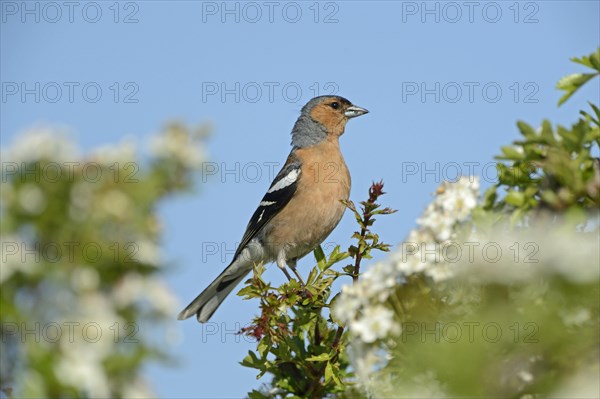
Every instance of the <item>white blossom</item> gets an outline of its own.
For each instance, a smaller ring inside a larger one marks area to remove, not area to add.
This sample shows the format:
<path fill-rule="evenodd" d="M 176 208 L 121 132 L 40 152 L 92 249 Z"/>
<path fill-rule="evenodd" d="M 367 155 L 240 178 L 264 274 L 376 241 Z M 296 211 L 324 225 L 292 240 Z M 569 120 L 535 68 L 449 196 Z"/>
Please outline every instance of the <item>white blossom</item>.
<path fill-rule="evenodd" d="M 64 346 L 67 350 L 59 359 L 54 369 L 58 378 L 65 384 L 71 385 L 79 388 L 84 391 L 91 397 L 110 397 L 109 385 L 102 362 L 102 357 L 97 354 L 95 345 L 92 343 L 83 343 L 75 341 Z"/>
<path fill-rule="evenodd" d="M 3 161 L 18 162 L 16 163 L 39 161 L 39 160 L 50 159 L 55 162 L 72 161 L 80 156 L 77 147 L 63 134 L 56 130 L 42 127 L 33 129 L 20 134 L 8 151 L 2 154 Z"/>
<path fill-rule="evenodd" d="M 406 276 L 417 273 L 424 273 L 435 281 L 442 281 L 452 277 L 454 273 L 452 265 L 446 262 L 443 255 L 449 240 L 455 236 L 455 230 L 458 225 L 468 219 L 472 210 L 477 204 L 479 185 L 477 178 L 462 178 L 454 183 L 443 183 L 437 191 L 434 200 L 427 207 L 417 222 L 417 228 L 410 232 L 404 243 L 386 259 L 371 266 L 356 283 L 342 288 L 342 293 L 333 310 L 335 317 L 349 327 L 355 352 L 352 363 L 361 384 L 368 388 L 377 364 L 385 363 L 385 357 L 375 354 L 381 349 L 378 343 L 401 332 L 400 322 L 390 304 L 389 297 L 395 289 L 406 281 Z M 432 392 L 443 396 L 442 390 L 437 386 L 432 386 Z M 427 375 L 428 379 L 435 380 L 435 376 Z"/>
<path fill-rule="evenodd" d="M 100 202 L 102 209 L 106 214 L 114 216 L 121 219 L 126 217 L 131 211 L 133 204 L 129 197 L 120 190 L 112 189 L 103 194 L 100 200 Z"/>
<path fill-rule="evenodd" d="M 140 377 L 138 377 L 126 385 L 123 390 L 123 398 L 138 399 L 155 398 L 156 394 L 151 389 L 147 381 Z"/>
<path fill-rule="evenodd" d="M 152 137 L 150 143 L 150 148 L 153 154 L 158 157 L 171 158 L 175 158 L 188 167 L 195 168 L 201 164 L 202 160 L 206 158 L 205 154 L 201 147 L 197 145 L 187 133 L 175 127 L 168 130 L 166 133 Z"/>
<path fill-rule="evenodd" d="M 399 326 L 394 319 L 394 313 L 390 310 L 382 305 L 375 305 L 363 310 L 363 314 L 359 317 L 351 322 L 349 326 L 352 334 L 358 337 L 365 343 L 372 343 L 378 339 L 386 337 L 391 332 L 399 332 Z"/>
<path fill-rule="evenodd" d="M 94 196 L 94 185 L 84 182 L 75 182 L 72 187 L 70 193 L 69 217 L 77 222 L 83 221 L 90 213 Z"/>
<path fill-rule="evenodd" d="M 75 291 L 91 291 L 97 289 L 99 285 L 100 281 L 100 277 L 98 271 L 92 267 L 83 267 L 78 267 L 73 270 L 70 278 L 71 280 L 71 284 Z"/>
<path fill-rule="evenodd" d="M 351 321 L 354 315 L 360 307 L 362 303 L 356 296 L 351 296 L 347 298 L 347 299 L 336 304 L 333 309 L 333 315 L 338 322 L 345 324 Z"/>
<path fill-rule="evenodd" d="M 600 392 L 600 380 L 598 376 L 600 373 L 600 365 L 597 361 L 585 367 L 581 367 L 579 371 L 560 385 L 554 392 L 547 396 L 552 398 L 595 399 L 599 397 L 598 392 Z"/>
<path fill-rule="evenodd" d="M 161 255 L 159 246 L 153 242 L 148 240 L 140 239 L 135 242 L 135 252 L 132 254 L 133 258 L 139 262 L 151 265 L 158 265 L 161 261 Z"/>
<path fill-rule="evenodd" d="M 374 372 L 379 364 L 384 360 L 380 354 L 373 347 L 358 343 L 353 345 L 350 352 L 350 357 L 357 377 L 360 384 L 368 391 L 372 390 L 376 385 L 374 379 Z"/>
<path fill-rule="evenodd" d="M 417 222 L 421 227 L 429 229 L 434 235 L 435 239 L 442 241 L 450 238 L 455 220 L 445 213 L 438 211 L 437 207 L 429 206 L 423 216 L 418 219 Z"/>
<path fill-rule="evenodd" d="M 157 273 L 137 272 L 141 267 L 132 267 L 130 272 L 107 269 L 103 262 L 74 263 L 80 258 L 71 251 L 82 251 L 81 243 L 93 242 L 111 251 L 119 245 L 120 254 L 148 265 L 160 266 L 163 262 L 156 240 L 161 230 L 154 209 L 140 221 L 128 221 L 139 215 L 132 197 L 140 187 L 127 186 L 124 180 L 116 179 L 128 163 L 138 159 L 135 142 L 127 139 L 115 146 L 103 147 L 84 157 L 68 137 L 49 129 L 38 129 L 19 136 L 11 147 L 2 150 L 2 161 L 14 163 L 14 172 L 2 186 L 0 211 L 7 220 L 7 231 L 1 236 L 0 283 L 12 284 L 16 275 L 29 279 L 22 291 L 27 291 L 34 281 L 37 296 L 19 293 L 16 299 L 29 328 L 39 326 L 43 340 L 22 340 L 18 349 L 24 352 L 20 362 L 33 360 L 32 365 L 39 366 L 41 360 L 32 358 L 42 356 L 52 369 L 43 374 L 25 365 L 19 365 L 15 377 L 20 396 L 47 397 L 48 381 L 56 382 L 78 395 L 89 397 L 108 397 L 112 395 L 143 398 L 155 396 L 137 370 L 131 381 L 125 387 L 112 379 L 106 361 L 123 348 L 123 338 L 139 339 L 142 346 L 148 344 L 148 334 L 137 324 L 133 324 L 135 336 L 130 336 L 130 309 L 123 313 L 125 307 L 132 306 L 136 314 L 132 321 L 138 323 L 172 317 L 178 305 L 175 297 Z M 172 162 L 183 163 L 183 168 L 198 164 L 204 157 L 199 145 L 184 130 L 175 128 L 156 140 L 156 151 L 160 154 L 156 168 L 169 167 Z M 52 171 L 62 167 L 60 178 L 70 189 L 67 198 L 53 198 L 45 189 L 49 185 L 17 180 L 24 169 L 33 171 L 33 164 L 38 163 L 42 167 L 49 162 L 54 163 Z M 47 238 L 42 230 L 43 220 L 31 223 L 21 221 L 17 215 L 26 214 L 35 217 L 49 210 L 49 204 L 64 200 L 68 220 L 56 219 Z M 178 338 L 171 326 L 160 345 L 170 344 Z M 112 284 L 115 271 L 123 275 L 120 282 Z M 105 236 L 116 231 L 115 241 L 108 242 Z M 86 175 L 82 174 L 82 168 L 95 163 Z M 104 174 L 103 179 L 94 180 L 98 171 Z M 55 260 L 51 260 L 57 247 L 60 252 Z M 15 215 L 9 214 L 14 209 L 18 210 Z M 47 354 L 53 354 L 48 363 Z M 124 358 L 134 355 L 123 353 Z"/>
<path fill-rule="evenodd" d="M 363 287 L 359 284 L 354 284 L 352 285 L 344 285 L 342 288 L 342 295 L 333 308 L 333 314 L 336 319 L 345 324 L 349 323 L 356 315 L 361 307 L 367 303 L 367 296 L 356 292 Z"/>
<path fill-rule="evenodd" d="M 134 304 L 135 302 L 144 300 L 151 304 L 153 309 L 165 315 L 169 315 L 175 312 L 177 305 L 177 301 L 165 284 L 157 279 L 145 277 L 135 273 L 128 273 L 115 288 L 113 291 L 112 298 L 115 304 L 118 308 L 125 307 Z"/>
<path fill-rule="evenodd" d="M 32 274 L 41 270 L 40 257 L 28 252 L 34 246 L 27 242 L 21 237 L 14 235 L 7 235 L 5 236 L 0 236 L 0 245 L 2 249 L 2 256 L 0 256 L 0 283 L 3 283 L 16 273 Z"/>
<path fill-rule="evenodd" d="M 137 158 L 136 155 L 137 150 L 135 138 L 131 137 L 126 137 L 121 140 L 120 144 L 100 147 L 96 149 L 90 154 L 90 158 L 94 161 L 106 165 L 120 167 L 124 167 L 127 162 L 132 162 Z"/>
<path fill-rule="evenodd" d="M 435 198 L 427 207 L 423 214 L 417 221 L 418 227 L 410 233 L 408 238 L 401 247 L 405 249 L 412 247 L 417 249 L 414 254 L 404 254 L 397 265 L 398 269 L 406 274 L 422 272 L 436 281 L 442 281 L 453 276 L 453 266 L 447 263 L 444 251 L 446 244 L 455 237 L 455 230 L 458 225 L 466 220 L 477 204 L 479 189 L 479 180 L 475 177 L 463 177 L 454 183 L 446 182 L 442 183 L 436 192 Z M 398 261 L 398 257 L 391 257 L 390 261 Z"/>
<path fill-rule="evenodd" d="M 564 324 L 568 326 L 579 326 L 591 320 L 592 316 L 590 310 L 585 308 L 579 308 L 573 309 L 566 310 L 560 313 L 562 319 Z"/>
<path fill-rule="evenodd" d="M 457 223 L 465 220 L 476 205 L 479 185 L 477 178 L 461 178 L 457 183 L 443 183 L 437 191 L 436 196 L 418 221 L 419 227 L 411 232 L 399 251 L 392 253 L 388 259 L 374 264 L 364 273 L 356 284 L 342 287 L 342 293 L 333 310 L 335 318 L 348 325 L 352 334 L 367 343 L 372 343 L 392 332 L 398 331 L 399 327 L 394 318 L 394 312 L 384 305 L 389 296 L 396 287 L 404 283 L 406 276 L 416 273 L 423 272 L 435 281 L 443 281 L 453 276 L 453 270 L 450 264 L 444 261 L 443 252 L 448 239 L 453 235 L 454 228 Z"/>
<path fill-rule="evenodd" d="M 33 183 L 26 183 L 21 186 L 18 193 L 19 204 L 24 211 L 31 215 L 38 215 L 43 212 L 46 207 L 47 202 L 44 194 L 41 188 L 37 185 Z"/>
<path fill-rule="evenodd" d="M 368 290 L 367 295 L 370 298 L 376 298 L 377 302 L 382 302 L 386 300 L 390 293 L 392 288 L 402 282 L 398 280 L 404 278 L 398 275 L 394 269 L 394 265 L 388 262 L 381 262 L 373 265 L 361 276 L 362 281 L 361 286 Z"/>

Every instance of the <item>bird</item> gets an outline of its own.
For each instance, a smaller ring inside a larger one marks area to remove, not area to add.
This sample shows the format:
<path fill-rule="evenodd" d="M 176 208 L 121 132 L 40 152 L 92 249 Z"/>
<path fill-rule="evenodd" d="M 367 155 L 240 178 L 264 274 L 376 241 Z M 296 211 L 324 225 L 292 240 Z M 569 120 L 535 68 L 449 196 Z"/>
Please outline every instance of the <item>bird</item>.
<path fill-rule="evenodd" d="M 353 104 L 344 97 L 332 95 L 314 97 L 303 106 L 291 132 L 291 151 L 286 161 L 274 179 L 250 220 L 232 261 L 217 278 L 189 304 L 178 316 L 179 321 L 195 315 L 200 324 L 207 322 L 225 299 L 253 268 L 255 264 L 275 262 L 291 282 L 292 278 L 285 265 L 291 269 L 300 282 L 305 284 L 296 269 L 297 261 L 312 251 L 323 242 L 339 223 L 345 210 L 342 200 L 349 200 L 351 181 L 350 174 L 340 150 L 339 137 L 344 134 L 347 121 L 370 112 Z"/>

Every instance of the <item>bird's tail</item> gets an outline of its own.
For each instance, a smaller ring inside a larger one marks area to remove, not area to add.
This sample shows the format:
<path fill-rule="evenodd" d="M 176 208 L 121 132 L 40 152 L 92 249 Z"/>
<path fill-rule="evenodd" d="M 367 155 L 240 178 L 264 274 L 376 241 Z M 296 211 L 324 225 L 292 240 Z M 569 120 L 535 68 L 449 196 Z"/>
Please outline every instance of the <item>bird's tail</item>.
<path fill-rule="evenodd" d="M 207 322 L 220 305 L 231 292 L 244 278 L 253 269 L 253 262 L 246 257 L 242 256 L 238 256 L 212 283 L 189 304 L 178 316 L 178 320 L 183 320 L 188 318 L 195 314 L 199 322 L 203 323 Z"/>

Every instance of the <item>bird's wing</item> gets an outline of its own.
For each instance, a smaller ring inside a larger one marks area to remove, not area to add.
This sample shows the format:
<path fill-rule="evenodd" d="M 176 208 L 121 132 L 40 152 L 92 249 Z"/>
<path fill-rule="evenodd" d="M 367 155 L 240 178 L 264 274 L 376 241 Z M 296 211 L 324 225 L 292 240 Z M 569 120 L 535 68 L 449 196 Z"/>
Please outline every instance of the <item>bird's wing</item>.
<path fill-rule="evenodd" d="M 274 179 L 271 185 L 262 199 L 258 207 L 252 216 L 247 226 L 246 230 L 233 258 L 235 260 L 244 248 L 257 234 L 265 225 L 271 219 L 281 211 L 294 195 L 297 188 L 297 183 L 301 170 L 301 164 L 298 158 L 292 152 L 281 170 Z"/>

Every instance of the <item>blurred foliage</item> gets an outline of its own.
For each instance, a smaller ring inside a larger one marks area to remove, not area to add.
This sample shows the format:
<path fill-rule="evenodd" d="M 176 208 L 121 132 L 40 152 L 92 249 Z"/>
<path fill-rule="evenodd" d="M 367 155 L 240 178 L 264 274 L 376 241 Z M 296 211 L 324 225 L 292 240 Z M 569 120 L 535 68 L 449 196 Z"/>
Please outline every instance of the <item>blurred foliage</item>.
<path fill-rule="evenodd" d="M 582 111 L 579 120 L 568 128 L 559 125 L 553 128 L 549 120 L 544 120 L 540 128 L 535 129 L 521 120 L 517 124 L 523 139 L 516 141 L 510 146 L 502 147 L 502 154 L 495 158 L 509 163 L 498 163 L 499 182 L 485 193 L 483 207 L 487 211 L 495 211 L 502 215 L 510 213 L 512 222 L 516 223 L 532 210 L 558 212 L 578 211 L 583 209 L 596 210 L 600 208 L 600 167 L 598 158 L 594 158 L 593 151 L 597 152 L 600 145 L 600 110 L 596 104 L 589 103 L 592 114 Z M 559 82 L 558 87 L 567 91 L 561 100 L 561 104 L 586 82 L 600 73 L 600 50 L 588 56 L 572 60 L 594 69 L 594 73 L 569 75 Z M 507 194 L 500 198 L 497 189 L 505 189 Z M 575 81 L 580 84 L 566 84 Z"/>
<path fill-rule="evenodd" d="M 580 58 L 573 57 L 571 61 L 585 66 L 595 71 L 591 73 L 576 73 L 566 76 L 559 80 L 556 86 L 559 89 L 565 91 L 564 95 L 559 100 L 558 105 L 561 105 L 565 102 L 581 87 L 600 73 L 600 48 L 588 56 L 583 56 Z"/>
<path fill-rule="evenodd" d="M 388 245 L 380 241 L 378 235 L 371 230 L 376 216 L 393 213 L 389 208 L 381 208 L 376 202 L 379 196 L 383 195 L 383 183 L 373 183 L 369 191 L 369 199 L 360 203 L 360 212 L 350 200 L 344 203 L 354 214 L 360 229 L 351 236 L 357 241 L 345 252 L 341 252 L 338 245 L 327 258 L 319 246 L 314 252 L 317 264 L 310 272 L 305 285 L 293 280 L 277 288 L 272 287 L 260 278 L 265 268 L 261 265 L 257 266 L 253 276 L 238 294 L 248 299 L 260 299 L 261 314 L 253 320 L 252 325 L 241 332 L 258 340 L 256 351 L 251 351 L 241 364 L 259 371 L 257 379 L 267 374 L 273 379 L 259 390 L 254 390 L 248 394 L 251 399 L 272 398 L 311 398 L 342 397 L 349 392 L 353 376 L 350 370 L 346 351 L 347 337 L 344 326 L 339 323 L 329 311 L 337 296 L 332 296 L 332 285 L 341 276 L 350 276 L 355 281 L 359 278 L 361 259 L 370 259 L 372 250 L 388 251 Z M 343 268 L 343 272 L 335 271 L 332 266 L 349 258 L 354 259 L 354 263 Z"/>
<path fill-rule="evenodd" d="M 445 281 L 434 282 L 421 273 L 408 276 L 406 283 L 396 288 L 388 301 L 397 307 L 397 318 L 401 325 L 401 334 L 382 340 L 380 347 L 388 351 L 390 360 L 374 374 L 370 392 L 376 397 L 394 394 L 398 397 L 525 397 L 552 396 L 580 372 L 598 369 L 599 303 L 600 290 L 596 268 L 599 261 L 597 251 L 597 231 L 593 234 L 555 232 L 551 234 L 546 231 L 556 227 L 556 220 L 547 225 L 508 234 L 497 230 L 485 239 L 469 240 L 484 245 L 491 241 L 505 252 L 497 261 L 491 262 L 479 253 L 471 263 L 464 259 L 456 265 L 455 276 Z M 597 377 L 580 382 L 579 391 L 570 392 L 566 397 L 585 397 L 598 388 Z M 519 259 L 513 249 L 528 243 L 532 251 L 521 251 Z M 569 245 L 573 240 L 579 240 L 578 245 Z M 376 383 L 385 380 L 388 376 L 388 384 Z M 530 269 L 522 276 L 524 267 Z"/>
<path fill-rule="evenodd" d="M 131 139 L 117 145 L 98 149 L 84 156 L 66 135 L 51 130 L 37 129 L 17 137 L 16 142 L 2 153 L 1 229 L 2 261 L 0 268 L 1 360 L 0 388 L 6 395 L 19 397 L 153 397 L 150 386 L 141 376 L 142 367 L 150 361 L 166 361 L 166 321 L 174 317 L 175 298 L 160 279 L 167 264 L 160 254 L 161 223 L 157 215 L 157 205 L 170 196 L 191 189 L 194 173 L 204 156 L 202 150 L 207 131 L 204 127 L 193 131 L 179 124 L 171 124 L 151 139 L 149 156 L 141 157 Z"/>

